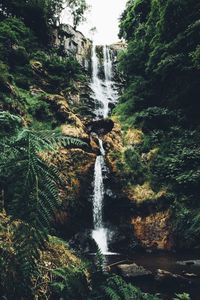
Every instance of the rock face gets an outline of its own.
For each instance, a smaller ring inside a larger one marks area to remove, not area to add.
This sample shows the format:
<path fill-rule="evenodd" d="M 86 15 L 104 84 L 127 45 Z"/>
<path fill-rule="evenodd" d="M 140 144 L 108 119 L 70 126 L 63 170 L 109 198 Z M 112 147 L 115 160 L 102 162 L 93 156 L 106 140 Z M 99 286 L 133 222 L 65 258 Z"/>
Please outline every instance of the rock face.
<path fill-rule="evenodd" d="M 132 234 L 143 248 L 149 248 L 152 250 L 171 250 L 174 246 L 174 242 L 172 238 L 172 233 L 170 219 L 169 206 L 165 198 L 166 190 L 154 191 L 149 182 L 143 181 L 139 184 L 129 181 L 129 176 L 132 176 L 124 158 L 124 154 L 127 149 L 135 147 L 143 141 L 143 134 L 141 130 L 135 129 L 129 129 L 127 132 L 122 130 L 119 122 L 116 117 L 113 130 L 104 137 L 104 144 L 107 151 L 107 162 L 113 175 L 116 179 L 120 188 L 122 207 L 123 205 L 123 212 L 121 212 L 124 216 L 129 224 L 132 224 Z M 144 159 L 149 162 L 150 159 L 156 155 L 158 149 L 152 149 Z M 125 215 L 125 210 L 127 214 L 127 219 Z M 127 202 L 123 200 L 127 198 Z"/>
<path fill-rule="evenodd" d="M 126 49 L 127 45 L 125 42 L 121 41 L 118 42 L 110 45 L 110 48 L 114 51 L 118 52 L 122 50 Z"/>
<path fill-rule="evenodd" d="M 163 250 L 169 250 L 172 248 L 173 244 L 170 227 L 170 216 L 169 211 L 164 211 L 166 212 L 158 212 L 144 217 L 140 216 L 136 217 L 132 219 L 132 223 L 134 227 L 134 232 L 137 238 L 141 241 L 142 245 L 146 248 L 149 248 Z"/>
<path fill-rule="evenodd" d="M 91 204 L 89 196 L 91 193 L 90 189 L 91 183 L 93 179 L 93 170 L 96 157 L 95 153 L 90 153 L 78 148 L 66 149 L 62 148 L 64 149 L 60 149 L 58 153 L 46 153 L 46 158 L 58 169 L 59 175 L 61 179 L 61 183 L 59 187 L 59 193 L 62 205 L 62 208 L 57 212 L 56 217 L 56 223 L 57 227 L 62 233 L 66 238 L 70 237 L 74 234 L 79 231 L 84 227 L 87 227 L 92 221 L 92 214 L 90 217 L 91 208 Z"/>
<path fill-rule="evenodd" d="M 63 52 L 70 56 L 75 56 L 78 61 L 81 65 L 87 69 L 89 69 L 90 65 L 91 50 L 92 42 L 88 39 L 80 32 L 75 30 L 71 25 L 65 24 L 66 25 L 61 25 L 61 27 L 55 29 L 54 32 L 54 45 L 59 48 L 61 48 Z"/>

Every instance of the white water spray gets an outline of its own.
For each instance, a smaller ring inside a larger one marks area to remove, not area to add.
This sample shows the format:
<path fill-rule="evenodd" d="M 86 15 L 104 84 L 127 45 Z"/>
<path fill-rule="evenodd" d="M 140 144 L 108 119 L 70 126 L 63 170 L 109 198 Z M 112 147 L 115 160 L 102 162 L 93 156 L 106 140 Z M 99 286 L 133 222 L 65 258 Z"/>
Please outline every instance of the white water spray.
<path fill-rule="evenodd" d="M 96 116 L 106 118 L 109 113 L 109 103 L 115 103 L 117 99 L 117 94 L 113 88 L 113 69 L 110 49 L 106 46 L 103 47 L 103 61 L 104 75 L 105 79 L 100 78 L 99 74 L 99 70 L 101 66 L 100 61 L 97 55 L 96 51 L 96 47 L 97 46 L 93 45 L 92 52 L 92 82 L 91 87 L 94 94 L 94 98 L 96 102 L 100 107 L 96 111 Z M 104 191 L 103 175 L 103 171 L 105 166 L 104 158 L 105 152 L 102 141 L 101 139 L 98 139 L 100 148 L 100 155 L 96 159 L 94 173 L 94 181 L 93 204 L 93 217 L 94 229 L 92 235 L 103 255 L 104 254 L 109 254 L 108 243 L 108 229 L 104 227 L 103 217 Z"/>
<path fill-rule="evenodd" d="M 112 81 L 113 73 L 113 69 L 110 49 L 106 46 L 103 47 L 103 66 L 104 70 L 105 80 L 99 76 L 99 72 L 101 64 L 96 51 L 96 45 L 93 45 L 92 50 L 92 77 L 91 90 L 92 88 L 94 94 L 94 98 L 98 106 L 100 106 L 101 107 L 96 110 L 96 116 L 105 118 L 108 117 L 109 111 L 109 103 L 116 103 L 117 99 L 118 96 L 116 91 L 114 91 L 113 86 L 114 82 Z"/>
<path fill-rule="evenodd" d="M 93 205 L 93 217 L 94 229 L 92 235 L 102 253 L 105 254 L 108 252 L 108 241 L 107 230 L 104 226 L 103 221 L 103 211 L 104 191 L 103 176 L 102 172 L 104 167 L 104 156 L 105 152 L 102 143 L 102 142 L 99 138 L 99 143 L 100 147 L 101 155 L 97 156 L 96 162 L 95 163 L 94 180 L 94 184 Z"/>

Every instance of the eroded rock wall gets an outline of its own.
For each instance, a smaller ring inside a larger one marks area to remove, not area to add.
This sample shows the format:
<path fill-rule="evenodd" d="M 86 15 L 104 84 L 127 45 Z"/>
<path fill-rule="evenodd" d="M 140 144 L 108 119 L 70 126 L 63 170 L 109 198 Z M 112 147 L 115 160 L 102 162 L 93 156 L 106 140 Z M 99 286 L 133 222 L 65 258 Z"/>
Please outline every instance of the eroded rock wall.
<path fill-rule="evenodd" d="M 85 37 L 81 32 L 74 29 L 71 25 L 67 24 L 63 24 L 58 27 L 58 28 L 54 29 L 54 42 L 53 42 L 56 47 L 61 49 L 66 55 L 71 56 L 75 56 L 78 61 L 81 65 L 87 69 L 91 68 L 90 67 L 91 49 L 92 45 L 92 41 Z"/>

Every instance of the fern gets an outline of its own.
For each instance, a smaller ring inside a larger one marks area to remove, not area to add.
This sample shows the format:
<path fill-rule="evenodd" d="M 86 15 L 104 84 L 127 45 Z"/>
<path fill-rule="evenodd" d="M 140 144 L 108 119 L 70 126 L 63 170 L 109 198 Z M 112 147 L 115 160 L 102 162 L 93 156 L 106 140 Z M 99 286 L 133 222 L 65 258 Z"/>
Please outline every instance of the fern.
<path fill-rule="evenodd" d="M 2 154 L 0 158 L 0 186 L 5 192 L 5 208 L 7 213 L 11 214 L 13 220 L 22 220 L 14 230 L 15 251 L 20 270 L 23 280 L 22 284 L 25 288 L 31 285 L 31 278 L 37 271 L 37 261 L 39 257 L 39 250 L 43 249 L 47 240 L 55 214 L 60 205 L 57 185 L 61 183 L 57 169 L 42 159 L 41 155 L 42 151 L 55 151 L 60 147 L 72 145 L 81 146 L 85 144 L 78 140 L 64 136 L 58 133 L 52 134 L 52 132 L 35 132 L 21 126 L 23 122 L 18 118 L 8 113 L 0 112 L 0 124 L 2 132 L 7 131 L 7 137 L 4 133 L 0 137 L 0 150 Z"/>
<path fill-rule="evenodd" d="M 191 298 L 189 294 L 185 293 L 181 294 L 176 294 L 176 297 L 172 299 L 175 300 L 191 300 Z"/>
<path fill-rule="evenodd" d="M 161 300 L 158 297 L 150 294 L 146 294 L 142 293 L 139 289 L 135 287 L 131 284 L 127 284 L 120 276 L 111 274 L 112 275 L 108 275 L 102 274 L 101 277 L 99 276 L 95 278 L 95 276 L 92 281 L 93 288 L 92 293 L 88 299 L 93 300 L 93 299 L 112 300 Z"/>
<path fill-rule="evenodd" d="M 103 288 L 106 299 L 113 300 L 121 300 L 120 296 L 118 295 L 118 291 L 117 291 L 114 289 L 108 286 L 104 287 Z"/>
<path fill-rule="evenodd" d="M 88 291 L 89 293 L 87 281 L 84 272 L 84 266 L 81 265 L 77 267 L 73 266 L 65 268 L 60 268 L 52 271 L 53 278 L 53 282 L 51 285 L 53 296 L 61 298 L 64 300 L 78 300 L 87 299 Z"/>

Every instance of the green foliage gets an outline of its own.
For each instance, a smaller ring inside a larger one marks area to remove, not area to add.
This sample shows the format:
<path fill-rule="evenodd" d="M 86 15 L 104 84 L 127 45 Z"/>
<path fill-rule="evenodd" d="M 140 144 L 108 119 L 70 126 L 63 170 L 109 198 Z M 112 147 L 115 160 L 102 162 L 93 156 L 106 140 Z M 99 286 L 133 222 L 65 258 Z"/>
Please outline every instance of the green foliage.
<path fill-rule="evenodd" d="M 8 82 L 9 78 L 8 66 L 1 61 L 0 62 L 0 82 L 1 88 L 0 88 L 2 91 L 2 86 L 6 84 Z"/>
<path fill-rule="evenodd" d="M 83 300 L 81 299 L 92 300 L 98 299 L 107 300 L 130 300 L 134 299 L 141 300 L 161 300 L 156 296 L 152 295 L 143 293 L 137 288 L 130 284 L 128 284 L 119 276 L 111 274 L 106 274 L 99 270 L 98 272 L 93 273 L 90 279 L 90 283 L 87 282 L 86 275 L 84 272 L 84 266 L 76 267 L 71 267 L 67 268 L 63 268 L 57 269 L 52 272 L 53 277 L 53 281 L 50 287 L 52 293 L 53 299 L 60 299 L 60 298 L 68 300 L 72 299 L 75 300 Z"/>
<path fill-rule="evenodd" d="M 42 42 L 50 41 L 50 34 L 51 30 L 50 26 L 55 25 L 59 18 L 62 8 L 63 0 L 27 0 L 29 1 L 23 0 L 9 0 L 11 1 L 4 0 L 0 1 L 1 16 L 3 17 L 14 16 L 18 18 L 23 20 L 26 25 L 33 30 Z"/>
<path fill-rule="evenodd" d="M 4 0 L 0 0 L 0 14 L 1 18 L 4 18 L 10 16 L 16 17 L 23 20 L 27 27 L 31 28 L 42 43 L 50 43 L 51 41 L 52 26 L 58 25 L 60 21 L 60 16 L 65 4 L 70 11 L 73 18 L 73 23 L 75 28 L 82 22 L 85 20 L 84 15 L 88 8 L 88 6 L 85 0 L 37 0 L 9 0 L 11 1 Z"/>
<path fill-rule="evenodd" d="M 51 89 L 58 92 L 58 91 L 67 89 L 68 88 L 73 88 L 73 81 L 79 80 L 81 81 L 85 81 L 86 77 L 85 71 L 83 69 L 76 59 L 76 58 L 72 56 L 67 57 L 62 57 L 58 55 L 55 51 L 49 53 L 39 50 L 31 54 L 31 59 L 42 64 L 42 71 L 46 72 L 45 77 L 48 82 L 50 87 L 49 90 Z"/>
<path fill-rule="evenodd" d="M 87 299 L 87 296 L 89 291 L 87 282 L 86 277 L 84 271 L 85 270 L 84 266 L 70 266 L 72 267 L 56 269 L 52 272 L 53 277 L 53 281 L 51 285 L 51 289 L 53 294 L 54 299 L 58 297 L 60 299 L 61 296 L 63 300 L 73 299 L 71 300 L 76 300 Z"/>
<path fill-rule="evenodd" d="M 27 51 L 32 51 L 37 44 L 33 34 L 32 33 L 25 25 L 22 21 L 16 18 L 8 18 L 0 22 L 0 55 L 2 60 L 13 67 L 15 65 L 19 63 L 26 63 L 27 61 Z"/>
<path fill-rule="evenodd" d="M 199 84 L 198 79 L 198 45 L 200 40 L 199 31 L 199 3 L 193 0 L 187 1 L 172 1 L 168 0 L 165 4 L 161 1 L 150 1 L 142 0 L 140 1 L 129 1 L 126 9 L 121 18 L 121 36 L 128 38 L 128 46 L 126 51 L 120 58 L 120 68 L 127 77 L 127 89 L 132 95 L 133 110 L 138 111 L 142 110 L 140 106 L 135 105 L 135 97 L 143 100 L 143 107 L 158 106 L 172 108 L 180 108 L 184 109 L 187 115 L 192 114 L 197 118 L 197 109 L 199 112 L 199 103 L 197 97 L 199 92 L 198 88 Z M 140 90 L 140 86 L 144 79 L 146 83 L 145 88 Z M 129 105 L 130 97 L 126 97 L 127 104 Z M 185 23 L 185 13 L 189 16 Z M 174 18 L 176 18 L 176 27 L 174 24 Z M 140 81 L 136 80 L 140 76 Z"/>
<path fill-rule="evenodd" d="M 143 142 L 135 148 L 137 160 L 142 163 L 144 159 L 152 149 L 159 149 L 156 155 L 152 157 L 150 161 L 146 162 L 147 170 L 143 171 L 150 181 L 152 187 L 156 190 L 163 188 L 167 189 L 171 204 L 174 232 L 177 239 L 177 245 L 190 247 L 192 245 L 199 246 L 200 210 L 199 196 L 200 176 L 199 168 L 200 156 L 199 141 L 200 137 L 199 118 L 200 107 L 198 97 L 200 90 L 199 63 L 200 53 L 199 49 L 200 37 L 199 33 L 200 3 L 194 0 L 169 0 L 165 1 L 157 0 L 130 0 L 121 18 L 120 29 L 120 36 L 126 38 L 128 43 L 127 49 L 119 54 L 119 68 L 126 78 L 125 90 L 115 111 L 122 121 L 125 130 L 131 127 L 141 128 L 145 134 Z M 130 169 L 141 168 L 137 165 L 128 158 Z M 135 181 L 139 183 L 141 179 L 140 173 L 135 173 Z M 184 246 L 181 240 L 187 241 Z M 187 14 L 187 20 L 184 19 Z"/>
<path fill-rule="evenodd" d="M 75 30 L 77 26 L 84 21 L 85 21 L 85 16 L 84 16 L 86 11 L 88 10 L 89 6 L 87 4 L 86 0 L 68 0 L 66 1 L 69 8 L 72 16 L 73 18 L 73 23 Z"/>
<path fill-rule="evenodd" d="M 11 215 L 13 220 L 21 220 L 14 231 L 16 258 L 19 264 L 19 271 L 22 275 L 21 287 L 26 291 L 30 289 L 31 279 L 37 270 L 37 260 L 39 257 L 39 250 L 43 248 L 48 238 L 48 234 L 51 230 L 52 222 L 55 216 L 56 211 L 60 205 L 58 193 L 58 184 L 62 184 L 57 170 L 54 166 L 42 158 L 41 151 L 54 151 L 60 146 L 66 146 L 72 144 L 81 145 L 82 143 L 75 139 L 64 137 L 58 133 L 46 132 L 35 132 L 21 126 L 23 121 L 19 118 L 6 112 L 0 112 L 1 135 L 0 144 L 1 153 L 0 166 L 0 184 L 1 188 L 4 192 L 4 208 L 7 213 Z"/>
<path fill-rule="evenodd" d="M 200 156 L 199 141 L 200 137 L 199 133 L 199 129 L 193 130 L 187 130 L 180 127 L 173 127 L 164 130 L 148 130 L 145 136 L 144 143 L 139 146 L 138 151 L 140 154 L 145 152 L 147 153 L 153 148 L 158 147 L 159 149 L 158 153 L 152 158 L 149 164 L 149 171 L 148 175 L 155 190 L 163 187 L 167 187 L 169 196 L 173 202 L 172 206 L 173 226 L 174 232 L 179 246 L 188 247 L 192 244 L 199 245 L 200 219 L 199 217 L 200 211 L 198 198 L 200 182 L 199 169 Z M 136 181 L 140 181 L 138 177 Z M 182 242 L 184 238 L 184 244 Z"/>
<path fill-rule="evenodd" d="M 176 297 L 172 299 L 175 300 L 191 300 L 190 295 L 186 293 L 182 293 L 184 294 L 176 294 Z"/>
<path fill-rule="evenodd" d="M 124 153 L 124 160 L 126 167 L 128 171 L 128 175 L 129 181 L 131 181 L 133 183 L 138 183 L 136 182 L 143 183 L 146 175 L 147 175 L 145 167 L 141 160 L 138 152 L 132 147 L 128 148 L 127 148 Z"/>
<path fill-rule="evenodd" d="M 139 289 L 130 284 L 128 284 L 119 276 L 111 274 L 112 275 L 108 275 L 104 274 L 106 275 L 98 275 L 95 279 L 95 276 L 92 281 L 93 283 L 93 289 L 91 293 L 90 297 L 86 298 L 89 300 L 97 299 L 108 300 L 130 300 L 134 299 L 141 300 L 159 300 L 160 298 L 156 296 L 149 294 L 142 293 Z"/>
<path fill-rule="evenodd" d="M 157 129 L 157 128 L 165 130 L 170 127 L 173 123 L 174 117 L 178 117 L 177 112 L 171 111 L 165 108 L 155 107 L 150 107 L 145 110 L 143 110 L 139 112 L 134 115 L 135 118 L 134 123 L 145 131 L 149 131 Z"/>
<path fill-rule="evenodd" d="M 68 86 L 70 86 L 70 82 L 76 79 L 80 79 L 82 74 L 83 74 L 83 71 L 80 65 L 77 60 L 73 57 L 66 58 L 62 58 L 56 55 L 52 55 L 45 60 L 44 65 L 44 66 L 47 71 L 49 75 L 49 79 L 51 83 L 52 86 L 59 86 L 60 89 L 65 88 Z"/>
<path fill-rule="evenodd" d="M 131 284 L 126 283 L 120 276 L 110 273 L 106 273 L 104 270 L 104 258 L 99 249 L 96 255 L 96 262 L 89 265 L 83 263 L 77 267 L 72 265 L 66 268 L 62 268 L 56 269 L 52 271 L 52 282 L 50 286 L 50 290 L 53 299 L 80 300 L 84 299 L 87 300 L 93 300 L 97 299 L 108 300 L 160 300 L 160 298 L 156 296 L 150 294 L 142 293 L 139 289 L 135 287 Z"/>

